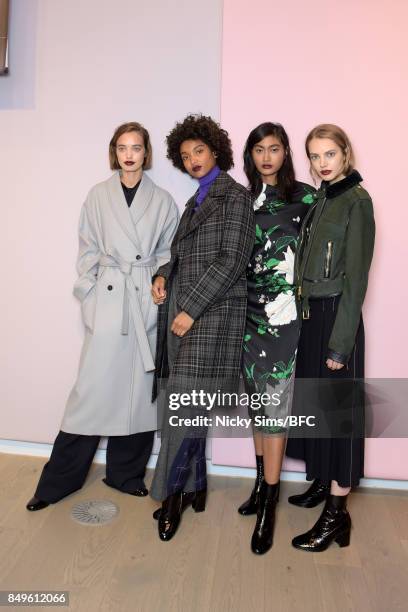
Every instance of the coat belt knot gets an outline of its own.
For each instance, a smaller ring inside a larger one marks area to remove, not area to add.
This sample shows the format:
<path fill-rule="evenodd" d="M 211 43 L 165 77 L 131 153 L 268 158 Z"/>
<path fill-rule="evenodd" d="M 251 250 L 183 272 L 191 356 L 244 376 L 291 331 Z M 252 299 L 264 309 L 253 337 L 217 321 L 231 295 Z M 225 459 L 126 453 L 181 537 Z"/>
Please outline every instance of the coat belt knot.
<path fill-rule="evenodd" d="M 129 262 L 124 260 L 121 260 L 119 263 L 119 267 L 121 272 L 125 275 L 130 275 L 132 271 L 132 266 L 133 262 Z"/>

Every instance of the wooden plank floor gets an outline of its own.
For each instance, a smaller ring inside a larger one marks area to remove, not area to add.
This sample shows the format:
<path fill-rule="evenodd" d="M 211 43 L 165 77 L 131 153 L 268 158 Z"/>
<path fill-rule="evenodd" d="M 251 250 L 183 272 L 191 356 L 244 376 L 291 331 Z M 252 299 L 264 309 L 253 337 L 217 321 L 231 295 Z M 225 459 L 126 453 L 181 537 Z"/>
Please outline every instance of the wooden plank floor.
<path fill-rule="evenodd" d="M 303 489 L 304 485 L 283 482 L 278 510 L 274 546 L 265 556 L 257 557 L 251 553 L 249 545 L 254 523 L 254 517 L 241 517 L 235 510 L 248 494 L 252 483 L 247 479 L 212 477 L 206 513 L 196 514 L 190 509 L 185 512 L 179 531 L 170 543 L 162 543 L 157 536 L 157 523 L 150 517 L 157 504 L 149 498 L 140 499 L 111 490 L 103 484 L 104 466 L 94 465 L 83 490 L 37 513 L 29 513 L 24 507 L 35 488 L 44 460 L 39 458 L 0 454 L 0 587 L 4 590 L 70 590 L 70 610 L 86 611 L 195 612 L 258 611 L 317 612 L 360 611 L 392 612 L 407 610 L 408 590 L 408 497 L 407 493 L 384 491 L 357 491 L 351 497 L 349 505 L 354 526 L 350 546 L 342 549 L 334 545 L 325 553 L 310 554 L 295 550 L 290 544 L 291 538 L 309 528 L 320 514 L 320 507 L 309 510 L 294 507 L 287 503 L 288 495 Z M 73 503 L 90 499 L 113 500 L 120 508 L 119 516 L 108 525 L 96 527 L 82 526 L 69 518 Z"/>

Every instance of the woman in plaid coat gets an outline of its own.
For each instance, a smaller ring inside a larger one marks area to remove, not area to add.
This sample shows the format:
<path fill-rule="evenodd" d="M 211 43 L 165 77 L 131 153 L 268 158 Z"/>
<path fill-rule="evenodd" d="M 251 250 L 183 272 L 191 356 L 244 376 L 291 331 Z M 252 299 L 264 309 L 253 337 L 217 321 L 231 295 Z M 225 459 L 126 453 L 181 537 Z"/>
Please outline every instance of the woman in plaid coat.
<path fill-rule="evenodd" d="M 205 510 L 206 486 L 205 438 L 211 414 L 206 404 L 197 400 L 198 392 L 236 392 L 238 388 L 246 311 L 246 269 L 254 243 L 254 222 L 250 193 L 226 173 L 234 164 L 229 136 L 209 117 L 190 115 L 173 129 L 167 137 L 168 157 L 176 167 L 199 181 L 199 189 L 187 203 L 171 247 L 171 260 L 160 268 L 154 278 L 152 293 L 155 303 L 160 304 L 154 394 L 159 394 L 159 409 L 165 399 L 160 452 L 151 490 L 152 497 L 163 504 L 153 515 L 159 519 L 159 537 L 167 542 L 176 532 L 183 511 L 190 504 L 196 512 Z M 167 382 L 165 392 L 160 394 L 160 382 Z M 195 419 L 187 424 L 185 418 Z"/>

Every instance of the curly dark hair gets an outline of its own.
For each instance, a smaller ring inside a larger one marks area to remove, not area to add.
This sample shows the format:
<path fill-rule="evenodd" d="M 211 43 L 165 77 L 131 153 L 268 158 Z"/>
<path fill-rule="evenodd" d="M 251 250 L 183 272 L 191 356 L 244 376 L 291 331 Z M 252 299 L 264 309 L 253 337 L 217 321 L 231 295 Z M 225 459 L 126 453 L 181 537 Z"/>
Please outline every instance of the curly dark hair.
<path fill-rule="evenodd" d="M 166 138 L 167 148 L 167 158 L 171 160 L 174 166 L 183 172 L 187 172 L 182 161 L 180 153 L 180 147 L 183 142 L 187 140 L 201 140 L 210 147 L 213 152 L 217 154 L 217 164 L 221 170 L 227 171 L 234 165 L 232 148 L 230 139 L 227 132 L 220 127 L 211 117 L 200 114 L 195 115 L 190 114 L 181 123 L 177 123 Z"/>

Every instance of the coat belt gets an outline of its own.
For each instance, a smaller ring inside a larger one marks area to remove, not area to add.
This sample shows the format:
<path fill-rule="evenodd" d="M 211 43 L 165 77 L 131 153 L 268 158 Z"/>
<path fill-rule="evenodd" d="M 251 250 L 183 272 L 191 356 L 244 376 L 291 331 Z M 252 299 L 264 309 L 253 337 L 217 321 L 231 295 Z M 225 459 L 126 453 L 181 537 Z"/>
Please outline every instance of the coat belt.
<path fill-rule="evenodd" d="M 151 371 L 155 369 L 154 360 L 150 347 L 147 336 L 140 303 L 138 295 L 138 289 L 135 285 L 132 276 L 132 269 L 142 267 L 154 267 L 157 261 L 155 256 L 129 262 L 117 256 L 103 255 L 98 262 L 101 267 L 109 267 L 118 268 L 125 277 L 123 302 L 122 317 L 122 324 L 121 331 L 122 335 L 127 335 L 129 327 L 129 309 L 132 316 L 136 334 L 141 352 L 144 368 L 146 372 Z"/>

